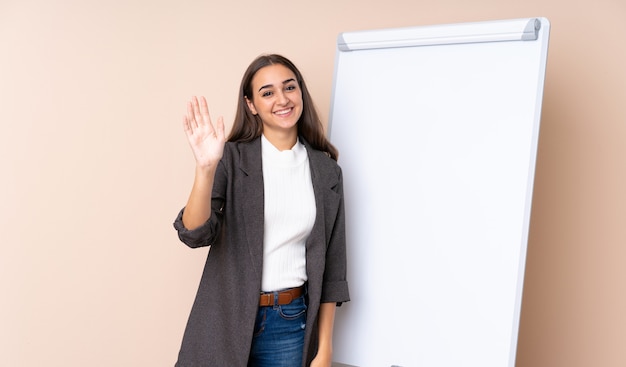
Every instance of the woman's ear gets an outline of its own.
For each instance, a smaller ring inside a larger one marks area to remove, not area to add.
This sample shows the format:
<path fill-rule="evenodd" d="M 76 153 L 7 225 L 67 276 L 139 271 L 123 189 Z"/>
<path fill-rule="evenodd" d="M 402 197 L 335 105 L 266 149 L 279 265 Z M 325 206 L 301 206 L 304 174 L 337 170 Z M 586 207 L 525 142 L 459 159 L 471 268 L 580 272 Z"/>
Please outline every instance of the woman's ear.
<path fill-rule="evenodd" d="M 248 107 L 252 113 L 253 115 L 257 115 L 257 112 L 254 106 L 253 102 L 250 101 L 246 95 L 245 97 L 244 97 Z"/>

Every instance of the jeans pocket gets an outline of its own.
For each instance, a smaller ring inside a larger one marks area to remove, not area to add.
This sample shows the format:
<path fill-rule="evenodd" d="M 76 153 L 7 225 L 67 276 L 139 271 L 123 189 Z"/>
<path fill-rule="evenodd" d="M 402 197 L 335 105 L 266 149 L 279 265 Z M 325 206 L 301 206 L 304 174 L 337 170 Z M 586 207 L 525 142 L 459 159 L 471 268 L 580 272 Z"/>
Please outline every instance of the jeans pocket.
<path fill-rule="evenodd" d="M 305 315 L 307 307 L 303 296 L 294 300 L 290 303 L 286 305 L 279 306 L 279 313 L 282 318 L 288 320 L 292 320 L 296 319 Z"/>

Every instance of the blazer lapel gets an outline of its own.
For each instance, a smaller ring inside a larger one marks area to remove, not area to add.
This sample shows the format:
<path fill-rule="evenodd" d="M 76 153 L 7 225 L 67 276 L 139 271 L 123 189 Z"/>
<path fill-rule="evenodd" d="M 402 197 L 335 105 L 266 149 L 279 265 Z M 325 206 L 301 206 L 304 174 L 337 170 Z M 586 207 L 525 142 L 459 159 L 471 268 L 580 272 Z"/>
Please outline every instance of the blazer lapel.
<path fill-rule="evenodd" d="M 246 234 L 248 249 L 255 272 L 261 280 L 262 270 L 264 222 L 264 186 L 262 169 L 261 148 L 260 139 L 256 139 L 251 142 L 239 144 L 240 156 L 239 166 L 243 173 L 241 183 L 238 187 L 234 187 L 234 190 L 240 190 L 242 200 L 240 204 L 240 214 L 243 221 L 243 228 Z"/>
<path fill-rule="evenodd" d="M 328 158 L 325 153 L 309 148 L 307 142 L 302 139 L 307 149 L 310 164 L 313 187 L 316 205 L 316 219 L 307 243 L 307 263 L 309 260 L 309 252 L 315 257 L 317 250 L 325 251 L 325 247 L 313 249 L 312 247 L 317 243 L 327 243 L 333 226 L 336 214 L 336 209 L 339 204 L 339 197 L 332 189 L 337 185 L 338 181 L 335 172 L 328 172 L 329 166 L 327 162 Z"/>

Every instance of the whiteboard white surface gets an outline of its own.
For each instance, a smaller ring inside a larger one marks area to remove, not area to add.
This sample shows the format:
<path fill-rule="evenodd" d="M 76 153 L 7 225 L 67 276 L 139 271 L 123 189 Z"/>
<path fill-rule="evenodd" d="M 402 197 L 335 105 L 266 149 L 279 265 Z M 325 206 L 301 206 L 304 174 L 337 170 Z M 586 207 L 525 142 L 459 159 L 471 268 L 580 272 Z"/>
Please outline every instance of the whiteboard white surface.
<path fill-rule="evenodd" d="M 339 149 L 344 176 L 348 245 L 348 277 L 352 299 L 337 310 L 334 338 L 334 361 L 356 366 L 500 367 L 514 365 L 516 350 L 535 165 L 550 23 L 544 18 L 521 19 L 345 33 L 338 37 L 329 138 Z"/>

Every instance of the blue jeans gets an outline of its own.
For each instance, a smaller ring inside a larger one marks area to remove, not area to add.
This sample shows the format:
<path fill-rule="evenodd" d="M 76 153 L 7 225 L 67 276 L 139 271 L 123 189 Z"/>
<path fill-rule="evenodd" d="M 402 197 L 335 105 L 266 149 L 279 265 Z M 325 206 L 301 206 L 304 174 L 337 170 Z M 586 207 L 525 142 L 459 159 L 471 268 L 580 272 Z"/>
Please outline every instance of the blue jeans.
<path fill-rule="evenodd" d="M 303 296 L 293 300 L 290 304 L 259 307 L 256 320 L 248 367 L 298 367 L 302 365 L 306 317 L 306 304 Z"/>

